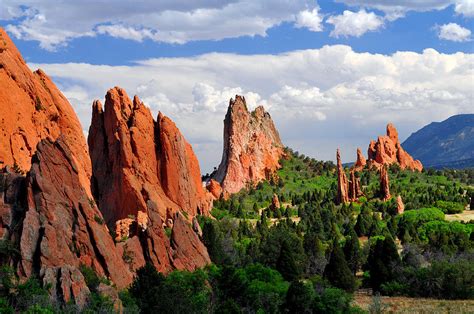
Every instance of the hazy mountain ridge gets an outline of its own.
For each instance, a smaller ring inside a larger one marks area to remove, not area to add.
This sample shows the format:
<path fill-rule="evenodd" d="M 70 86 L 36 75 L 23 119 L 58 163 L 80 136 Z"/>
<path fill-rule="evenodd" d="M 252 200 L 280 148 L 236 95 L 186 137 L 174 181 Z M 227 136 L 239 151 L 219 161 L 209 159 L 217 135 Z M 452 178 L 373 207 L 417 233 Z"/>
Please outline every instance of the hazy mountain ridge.
<path fill-rule="evenodd" d="M 441 122 L 433 122 L 409 136 L 402 145 L 414 158 L 420 159 L 426 167 L 432 167 L 436 168 L 443 167 L 465 168 L 474 166 L 474 114 L 463 114 L 453 116 Z"/>

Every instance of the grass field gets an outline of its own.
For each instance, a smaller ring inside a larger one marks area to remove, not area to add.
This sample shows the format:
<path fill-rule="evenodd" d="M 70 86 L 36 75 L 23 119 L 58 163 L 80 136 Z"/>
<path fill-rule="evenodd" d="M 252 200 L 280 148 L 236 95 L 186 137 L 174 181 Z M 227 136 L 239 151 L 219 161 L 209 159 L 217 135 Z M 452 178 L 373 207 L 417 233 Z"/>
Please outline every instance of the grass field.
<path fill-rule="evenodd" d="M 424 313 L 428 314 L 447 313 L 474 313 L 474 300 L 444 300 L 419 298 L 397 297 L 386 297 L 384 296 L 379 298 L 381 306 L 378 309 L 382 309 L 381 313 Z M 354 295 L 354 304 L 371 313 L 378 313 L 375 311 L 371 311 L 371 306 L 374 302 L 374 297 L 364 292 L 356 292 Z"/>

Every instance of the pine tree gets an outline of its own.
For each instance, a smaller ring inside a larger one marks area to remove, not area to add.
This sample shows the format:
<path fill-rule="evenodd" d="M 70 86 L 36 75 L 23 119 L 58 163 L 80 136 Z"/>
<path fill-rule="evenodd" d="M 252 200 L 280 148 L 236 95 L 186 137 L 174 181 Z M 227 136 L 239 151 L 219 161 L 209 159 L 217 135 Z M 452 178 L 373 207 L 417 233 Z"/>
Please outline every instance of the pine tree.
<path fill-rule="evenodd" d="M 394 270 L 400 262 L 400 258 L 395 244 L 392 237 L 386 234 L 385 239 L 379 239 L 371 246 L 367 264 L 368 262 L 368 268 L 370 272 L 370 279 L 371 285 L 374 291 L 380 291 L 380 287 L 382 284 L 393 280 L 395 275 Z"/>
<path fill-rule="evenodd" d="M 355 231 L 353 227 L 351 226 L 347 234 L 344 248 L 344 252 L 348 265 L 354 275 L 356 273 L 359 267 L 360 263 L 360 254 L 361 256 L 359 240 Z"/>
<path fill-rule="evenodd" d="M 337 241 L 334 241 L 329 263 L 326 267 L 324 273 L 324 277 L 328 279 L 331 284 L 336 287 L 348 291 L 354 291 L 356 287 L 356 283 L 355 278 L 350 269 L 345 259 L 344 254 Z"/>
<path fill-rule="evenodd" d="M 280 254 L 277 261 L 276 268 L 282 275 L 286 280 L 290 281 L 298 279 L 301 272 L 295 261 L 297 257 L 295 257 L 292 249 L 287 241 L 283 241 L 280 250 Z"/>

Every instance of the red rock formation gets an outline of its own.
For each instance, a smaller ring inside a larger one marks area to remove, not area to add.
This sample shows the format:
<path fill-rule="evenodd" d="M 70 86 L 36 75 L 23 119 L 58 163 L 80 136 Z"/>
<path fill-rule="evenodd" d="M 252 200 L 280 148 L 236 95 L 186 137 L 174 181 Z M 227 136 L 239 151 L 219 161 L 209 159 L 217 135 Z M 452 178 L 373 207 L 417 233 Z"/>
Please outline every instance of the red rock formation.
<path fill-rule="evenodd" d="M 118 288 L 124 288 L 131 283 L 132 277 L 116 248 L 107 228 L 102 222 L 102 215 L 93 201 L 90 187 L 91 165 L 86 143 L 81 126 L 71 106 L 49 78 L 40 70 L 32 73 L 13 44 L 4 31 L 0 29 L 0 152 L 0 166 L 5 167 L 1 172 L 2 181 L 0 206 L 1 212 L 2 236 L 18 248 L 20 257 L 11 256 L 10 265 L 14 265 L 19 276 L 23 279 L 34 275 L 50 286 L 50 293 L 53 298 L 67 302 L 71 301 L 83 307 L 90 293 L 78 266 L 85 265 L 92 268 L 101 276 L 109 277 Z"/>
<path fill-rule="evenodd" d="M 415 160 L 402 148 L 398 137 L 398 133 L 396 129 L 392 124 L 388 124 L 387 127 L 386 136 L 379 136 L 377 141 L 371 141 L 368 150 L 368 159 L 369 165 L 374 166 L 378 168 L 382 165 L 398 164 L 401 169 L 405 169 L 422 171 L 423 167 L 419 160 Z"/>
<path fill-rule="evenodd" d="M 349 202 L 348 187 L 348 183 L 346 175 L 340 158 L 340 153 L 338 148 L 337 150 L 337 184 L 338 182 L 337 189 L 337 196 L 336 203 L 340 204 Z"/>
<path fill-rule="evenodd" d="M 63 140 L 71 150 L 77 166 L 81 168 L 79 175 L 82 185 L 89 190 L 89 180 L 91 173 L 90 160 L 82 129 L 73 108 L 47 75 L 41 69 L 33 72 L 28 67 L 17 49 L 4 30 L 0 27 L 0 148 L 0 166 L 14 165 L 23 172 L 29 171 L 31 164 L 31 159 L 36 150 L 37 144 L 43 139 L 47 138 L 54 141 L 60 134 L 64 135 Z"/>
<path fill-rule="evenodd" d="M 193 216 L 199 213 L 207 214 L 211 206 L 210 200 L 201 184 L 199 164 L 190 146 L 170 119 L 160 114 L 156 123 L 153 119 L 150 110 L 135 96 L 132 103 L 124 90 L 117 87 L 108 91 L 104 111 L 99 101 L 94 101 L 93 114 L 89 135 L 89 144 L 93 167 L 93 189 L 101 210 L 109 225 L 130 215 L 136 216 L 139 211 L 147 212 L 147 201 L 151 200 L 157 205 L 159 213 L 163 219 L 166 215 L 166 211 L 169 207 L 175 212 L 181 209 Z"/>
<path fill-rule="evenodd" d="M 398 214 L 402 214 L 404 211 L 405 207 L 402 199 L 400 195 L 398 195 L 397 198 L 397 212 Z"/>
<path fill-rule="evenodd" d="M 274 193 L 272 198 L 272 202 L 270 206 L 270 209 L 274 211 L 275 210 L 279 209 L 281 207 L 279 199 L 277 194 Z"/>
<path fill-rule="evenodd" d="M 381 168 L 380 166 L 380 192 L 384 201 L 389 200 L 391 197 L 389 185 L 389 179 L 388 172 L 386 166 L 382 166 Z"/>
<path fill-rule="evenodd" d="M 132 282 L 132 276 L 115 247 L 107 228 L 102 222 L 102 215 L 78 179 L 79 175 L 78 171 L 79 167 L 71 151 L 61 137 L 54 143 L 49 140 L 40 141 L 34 156 L 31 170 L 26 178 L 27 192 L 25 196 L 27 201 L 27 207 L 21 233 L 20 248 L 21 259 L 18 268 L 19 274 L 23 277 L 30 277 L 38 271 L 44 282 L 51 284 L 54 290 L 60 289 L 62 293 L 52 295 L 62 295 L 65 301 L 73 300 L 77 303 L 84 299 L 83 293 L 88 290 L 78 266 L 83 265 L 93 268 L 99 275 L 108 277 L 121 289 L 126 287 Z"/>
<path fill-rule="evenodd" d="M 203 243 L 200 240 L 197 234 L 190 226 L 182 214 L 178 212 L 175 214 L 173 227 L 171 237 L 172 255 L 174 268 L 182 269 L 186 269 L 191 271 L 211 263 L 207 250 Z"/>
<path fill-rule="evenodd" d="M 366 164 L 367 163 L 365 158 L 362 153 L 360 148 L 357 148 L 357 159 L 353 167 L 354 170 L 359 171 L 363 170 Z"/>
<path fill-rule="evenodd" d="M 190 237 L 194 232 L 191 226 L 186 223 L 176 226 L 175 215 L 181 210 L 187 213 L 190 221 L 196 214 L 208 214 L 212 203 L 211 198 L 202 186 L 198 161 L 191 148 L 172 121 L 160 113 L 155 123 L 149 109 L 135 96 L 132 102 L 123 89 L 116 87 L 107 92 L 104 111 L 99 101 L 93 103 L 93 115 L 88 138 L 93 168 L 93 192 L 109 226 L 114 226 L 117 221 L 122 221 L 130 216 L 137 217 L 136 224 L 141 227 L 129 234 L 130 239 L 138 235 L 144 254 L 136 258 L 151 262 L 159 271 L 166 272 L 174 268 L 191 270 L 206 265 L 209 260 L 207 251 L 200 241 Z M 164 233 L 163 221 L 167 222 L 176 236 L 172 244 Z M 183 258 L 182 254 L 199 257 L 193 262 Z M 139 254 L 137 250 L 134 243 L 134 253 Z"/>
<path fill-rule="evenodd" d="M 256 184 L 261 181 L 272 177 L 280 166 L 279 161 L 284 156 L 283 147 L 278 132 L 275 127 L 269 113 L 266 112 L 262 106 L 258 107 L 252 112 L 248 111 L 244 97 L 236 95 L 235 100 L 230 100 L 228 110 L 224 122 L 224 146 L 222 160 L 216 173 L 213 178 L 221 184 L 224 194 L 226 195 L 238 192 L 249 184 Z"/>
<path fill-rule="evenodd" d="M 221 186 L 216 180 L 212 179 L 210 180 L 209 180 L 206 186 L 207 190 L 210 192 L 214 199 L 219 199 L 222 195 L 222 188 Z"/>
<path fill-rule="evenodd" d="M 363 195 L 360 185 L 360 178 L 359 178 L 355 175 L 355 171 L 353 168 L 350 172 L 349 191 L 349 197 L 350 201 L 357 201 L 359 197 Z"/>

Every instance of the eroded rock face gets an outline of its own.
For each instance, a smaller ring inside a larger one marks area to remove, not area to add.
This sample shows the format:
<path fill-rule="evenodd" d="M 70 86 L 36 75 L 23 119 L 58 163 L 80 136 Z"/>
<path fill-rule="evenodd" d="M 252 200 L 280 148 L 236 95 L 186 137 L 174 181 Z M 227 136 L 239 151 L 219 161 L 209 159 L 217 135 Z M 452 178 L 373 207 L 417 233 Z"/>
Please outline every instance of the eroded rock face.
<path fill-rule="evenodd" d="M 284 155 L 282 142 L 271 118 L 269 113 L 266 112 L 262 106 L 258 107 L 252 112 L 248 111 L 244 97 L 236 95 L 235 100 L 231 99 L 224 122 L 224 146 L 222 159 L 217 171 L 213 178 L 220 183 L 225 196 L 239 191 L 243 188 L 250 184 L 256 184 L 261 181 L 272 177 L 280 166 L 279 161 Z"/>
<path fill-rule="evenodd" d="M 175 215 L 174 224 L 171 236 L 172 258 L 174 267 L 181 269 L 186 269 L 192 271 L 203 266 L 211 263 L 207 250 L 203 243 L 200 240 L 196 232 L 192 228 L 188 221 L 184 218 L 182 214 L 178 212 Z"/>
<path fill-rule="evenodd" d="M 280 208 L 281 207 L 279 199 L 277 194 L 274 193 L 272 199 L 272 201 L 270 207 L 271 210 L 275 210 Z"/>
<path fill-rule="evenodd" d="M 52 296 L 61 297 L 66 302 L 71 300 L 79 304 L 83 304 L 87 288 L 82 275 L 78 269 L 81 264 L 92 268 L 101 276 L 108 277 L 121 289 L 126 287 L 132 282 L 132 276 L 118 252 L 106 226 L 102 222 L 102 215 L 95 204 L 79 181 L 78 165 L 62 136 L 54 142 L 47 140 L 41 141 L 33 158 L 32 167 L 26 179 L 27 183 L 27 207 L 23 223 L 23 229 L 21 233 L 20 248 L 21 259 L 18 268 L 18 273 L 23 277 L 29 277 L 35 274 L 39 275 L 45 283 L 53 284 Z"/>
<path fill-rule="evenodd" d="M 340 204 L 349 202 L 348 183 L 346 175 L 341 161 L 339 148 L 337 151 L 337 196 L 336 203 Z"/>
<path fill-rule="evenodd" d="M 212 179 L 207 182 L 206 187 L 209 192 L 214 198 L 215 199 L 219 199 L 222 195 L 222 188 L 221 186 L 216 180 Z"/>
<path fill-rule="evenodd" d="M 126 240 L 127 246 L 137 258 L 137 262 L 130 262 L 133 271 L 144 261 L 152 263 L 158 271 L 166 273 L 175 268 L 192 270 L 210 263 L 207 250 L 191 227 L 192 218 L 199 214 L 207 215 L 212 205 L 212 198 L 202 185 L 199 165 L 191 147 L 171 120 L 160 113 L 155 122 L 150 111 L 135 95 L 133 103 L 123 89 L 116 87 L 107 92 L 104 111 L 100 102 L 96 100 L 93 105 L 93 115 L 88 138 L 93 168 L 93 192 L 108 224 L 113 226 L 118 222 L 121 230 L 133 226 L 132 230 L 128 228 L 128 237 L 140 239 L 133 242 Z M 187 221 L 177 225 L 175 220 L 181 210 L 187 214 Z M 168 240 L 164 227 L 172 229 L 173 241 Z M 192 257 L 196 256 L 196 260 L 190 261 L 185 255 Z M 126 221 L 132 217 L 133 222 Z"/>
<path fill-rule="evenodd" d="M 365 157 L 364 157 L 360 148 L 357 148 L 357 159 L 353 167 L 355 169 L 353 170 L 359 171 L 363 170 L 367 162 Z"/>
<path fill-rule="evenodd" d="M 356 176 L 355 169 L 352 169 L 350 172 L 349 191 L 349 197 L 350 201 L 356 201 L 360 198 L 359 197 L 363 195 L 360 184 L 360 178 Z"/>
<path fill-rule="evenodd" d="M 414 160 L 402 147 L 399 140 L 397 129 L 391 124 L 387 124 L 386 136 L 379 136 L 377 141 L 371 141 L 368 150 L 368 161 L 369 165 L 379 168 L 384 165 L 398 164 L 401 169 L 407 169 L 411 170 L 422 171 L 423 166 L 419 160 Z"/>
<path fill-rule="evenodd" d="M 14 166 L 25 173 L 30 170 L 32 157 L 36 150 L 37 144 L 43 139 L 49 139 L 53 141 L 63 134 L 63 140 L 73 153 L 76 166 L 84 170 L 79 172 L 79 179 L 84 187 L 89 190 L 89 180 L 91 173 L 91 166 L 86 143 L 80 123 L 72 107 L 64 96 L 57 88 L 48 76 L 41 69 L 33 72 L 28 67 L 17 49 L 5 31 L 0 27 L 0 167 L 8 166 Z"/>
<path fill-rule="evenodd" d="M 135 96 L 132 102 L 123 89 L 116 87 L 107 92 L 104 111 L 99 100 L 93 103 L 93 115 L 88 138 L 93 168 L 93 191 L 108 224 L 112 224 L 131 215 L 136 217 L 139 211 L 147 212 L 147 200 L 155 203 L 162 218 L 166 216 L 167 208 L 175 212 L 181 209 L 193 216 L 197 214 L 207 214 L 211 206 L 211 201 L 201 184 L 199 163 L 190 146 L 170 119 L 160 114 L 157 121 L 154 120 L 149 109 Z"/>
<path fill-rule="evenodd" d="M 398 214 L 402 214 L 404 212 L 405 206 L 403 202 L 402 198 L 399 194 L 397 197 L 397 212 Z"/>
<path fill-rule="evenodd" d="M 384 201 L 389 200 L 391 197 L 389 183 L 389 178 L 387 168 L 386 166 L 382 166 L 380 169 L 380 190 L 381 196 Z"/>

